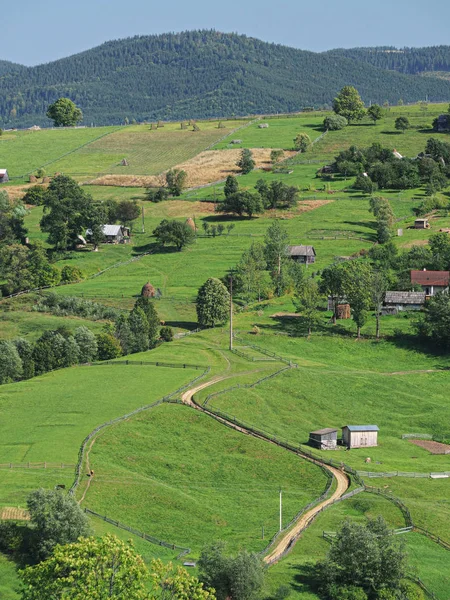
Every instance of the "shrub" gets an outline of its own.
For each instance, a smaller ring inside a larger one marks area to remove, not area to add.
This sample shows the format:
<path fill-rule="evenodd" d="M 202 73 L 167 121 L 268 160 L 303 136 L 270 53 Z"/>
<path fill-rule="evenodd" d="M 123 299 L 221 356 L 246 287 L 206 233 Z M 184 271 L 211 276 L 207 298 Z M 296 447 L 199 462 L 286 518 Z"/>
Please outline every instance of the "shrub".
<path fill-rule="evenodd" d="M 323 122 L 323 126 L 325 130 L 340 130 L 347 126 L 348 122 L 346 118 L 340 115 L 330 115 L 325 118 Z"/>
<path fill-rule="evenodd" d="M 31 205 L 38 206 L 43 204 L 46 192 L 45 188 L 40 185 L 36 185 L 29 188 L 26 193 L 22 200 L 23 203 Z"/>
<path fill-rule="evenodd" d="M 100 333 L 96 335 L 97 349 L 97 355 L 99 360 L 110 360 L 122 356 L 122 350 L 119 342 L 116 338 L 111 335 L 107 333 Z"/>
<path fill-rule="evenodd" d="M 83 275 L 81 270 L 77 267 L 72 265 L 65 265 L 61 271 L 61 282 L 66 283 L 77 282 L 83 279 Z"/>
<path fill-rule="evenodd" d="M 146 200 L 156 203 L 163 201 L 168 199 L 169 195 L 169 191 L 165 188 L 160 187 L 162 188 L 148 188 L 148 189 L 146 193 Z"/>
<path fill-rule="evenodd" d="M 168 342 L 169 342 L 173 341 L 174 335 L 173 330 L 170 326 L 165 326 L 161 328 L 160 333 L 160 337 L 163 341 Z"/>

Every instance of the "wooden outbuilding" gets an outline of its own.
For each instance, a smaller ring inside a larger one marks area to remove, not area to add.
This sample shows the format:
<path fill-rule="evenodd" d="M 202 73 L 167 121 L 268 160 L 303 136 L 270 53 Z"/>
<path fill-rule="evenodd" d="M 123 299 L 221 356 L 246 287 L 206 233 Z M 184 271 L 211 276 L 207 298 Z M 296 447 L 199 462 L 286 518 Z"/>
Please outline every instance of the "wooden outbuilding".
<path fill-rule="evenodd" d="M 310 432 L 309 437 L 309 444 L 314 447 L 323 450 L 329 450 L 337 448 L 337 429 L 331 428 L 326 428 Z"/>
<path fill-rule="evenodd" d="M 382 310 L 382 314 L 396 314 L 401 311 L 414 310 L 420 310 L 425 302 L 426 296 L 425 292 L 416 292 L 394 291 L 387 291 L 385 295 L 384 307 Z"/>
<path fill-rule="evenodd" d="M 419 218 L 415 220 L 414 224 L 414 228 L 417 229 L 425 229 L 430 228 L 430 226 L 427 218 Z"/>
<path fill-rule="evenodd" d="M 0 184 L 3 183 L 5 183 L 9 181 L 9 176 L 7 170 L 8 169 L 0 169 Z"/>
<path fill-rule="evenodd" d="M 130 229 L 122 225 L 112 225 L 108 224 L 102 226 L 102 230 L 104 237 L 104 241 L 107 243 L 112 243 L 116 244 L 121 243 L 127 243 L 130 238 Z M 92 231 L 88 229 L 85 234 L 88 239 L 92 236 Z"/>
<path fill-rule="evenodd" d="M 342 428 L 342 438 L 344 445 L 346 445 L 348 449 L 355 448 L 359 448 L 374 447 L 378 445 L 378 439 L 377 439 L 379 428 L 375 425 L 349 425 Z"/>
<path fill-rule="evenodd" d="M 288 246 L 287 252 L 290 257 L 294 260 L 302 264 L 311 264 L 315 262 L 316 254 L 315 250 L 313 246 L 301 245 L 296 245 L 292 246 Z"/>

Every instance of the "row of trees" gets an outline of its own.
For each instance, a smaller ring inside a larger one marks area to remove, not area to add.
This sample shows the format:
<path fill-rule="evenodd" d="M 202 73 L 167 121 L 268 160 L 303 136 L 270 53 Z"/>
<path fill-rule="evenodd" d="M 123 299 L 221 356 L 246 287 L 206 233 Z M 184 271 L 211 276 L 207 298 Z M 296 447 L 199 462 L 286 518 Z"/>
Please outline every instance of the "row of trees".
<path fill-rule="evenodd" d="M 160 321 L 153 303 L 147 298 L 139 297 L 130 313 L 119 312 L 114 321 L 106 324 L 102 332 L 95 334 L 85 326 L 77 327 L 73 333 L 63 326 L 56 330 L 45 331 L 34 344 L 22 338 L 11 341 L 0 341 L 0 384 L 26 379 L 57 369 L 99 360 L 108 360 L 124 355 L 145 351 L 155 347 L 159 340 L 170 341 L 174 338 L 171 327 L 160 327 Z"/>

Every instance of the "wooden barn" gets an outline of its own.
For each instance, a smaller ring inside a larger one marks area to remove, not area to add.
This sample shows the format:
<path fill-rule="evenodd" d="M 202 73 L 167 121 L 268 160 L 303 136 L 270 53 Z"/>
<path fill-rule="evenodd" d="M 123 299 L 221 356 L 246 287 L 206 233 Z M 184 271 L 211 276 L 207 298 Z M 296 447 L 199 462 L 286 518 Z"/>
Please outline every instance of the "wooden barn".
<path fill-rule="evenodd" d="M 5 183 L 9 181 L 9 177 L 8 174 L 7 169 L 0 169 L 0 184 L 3 183 Z"/>
<path fill-rule="evenodd" d="M 292 246 L 288 246 L 287 252 L 290 257 L 298 262 L 302 264 L 311 264 L 315 262 L 316 254 L 315 250 L 313 246 L 301 245 L 296 245 Z"/>
<path fill-rule="evenodd" d="M 122 225 L 111 225 L 107 224 L 102 226 L 102 229 L 104 237 L 104 241 L 107 243 L 112 243 L 116 244 L 121 243 L 127 243 L 130 238 L 130 229 Z M 92 236 L 92 232 L 89 228 L 85 234 L 88 239 Z"/>
<path fill-rule="evenodd" d="M 385 295 L 384 308 L 381 314 L 396 314 L 401 311 L 414 310 L 420 310 L 425 302 L 426 296 L 425 292 L 416 292 L 394 291 L 387 291 Z"/>
<path fill-rule="evenodd" d="M 373 447 L 378 445 L 377 439 L 379 428 L 375 425 L 349 425 L 342 428 L 342 438 L 344 445 L 346 445 L 348 449 L 355 448 Z"/>
<path fill-rule="evenodd" d="M 337 449 L 337 429 L 331 428 L 325 428 L 311 432 L 310 431 L 309 438 L 309 444 L 314 447 L 323 450 Z"/>

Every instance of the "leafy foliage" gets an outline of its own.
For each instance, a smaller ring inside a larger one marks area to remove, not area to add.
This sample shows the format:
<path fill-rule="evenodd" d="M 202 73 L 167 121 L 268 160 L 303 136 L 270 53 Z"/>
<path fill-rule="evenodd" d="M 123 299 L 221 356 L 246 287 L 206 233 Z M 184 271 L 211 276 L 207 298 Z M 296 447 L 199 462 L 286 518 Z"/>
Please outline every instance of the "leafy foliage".
<path fill-rule="evenodd" d="M 250 149 L 244 148 L 241 153 L 240 157 L 236 164 L 240 169 L 242 174 L 247 174 L 251 172 L 254 168 L 255 164 L 252 153 Z"/>
<path fill-rule="evenodd" d="M 81 109 L 78 108 L 73 101 L 68 98 L 59 98 L 58 100 L 49 106 L 46 115 L 49 119 L 53 120 L 55 127 L 65 126 L 63 127 L 74 126 L 84 119 Z"/>
<path fill-rule="evenodd" d="M 240 191 L 227 196 L 224 201 L 217 205 L 216 212 L 231 213 L 240 216 L 246 215 L 251 218 L 255 214 L 259 214 L 264 212 L 264 208 L 259 194 L 252 193 L 248 191 Z"/>
<path fill-rule="evenodd" d="M 323 126 L 325 130 L 329 130 L 331 131 L 338 130 L 342 129 L 348 125 L 348 121 L 345 117 L 338 114 L 333 114 L 335 115 L 330 115 L 325 118 L 323 122 Z"/>
<path fill-rule="evenodd" d="M 191 227 L 187 223 L 175 220 L 171 220 L 163 219 L 153 232 L 158 241 L 162 246 L 169 245 L 175 245 L 178 251 L 180 251 L 185 247 L 194 243 L 195 239 L 195 233 Z"/>
<path fill-rule="evenodd" d="M 360 97 L 359 92 L 353 87 L 348 85 L 343 87 L 333 101 L 333 109 L 336 114 L 345 117 L 349 123 L 361 120 L 365 114 L 364 104 Z"/>
<path fill-rule="evenodd" d="M 166 182 L 169 193 L 174 196 L 180 196 L 184 187 L 185 187 L 187 177 L 187 173 L 183 170 L 175 169 L 170 169 L 166 174 Z"/>
<path fill-rule="evenodd" d="M 228 317 L 230 298 L 229 292 L 221 281 L 215 278 L 209 278 L 200 288 L 198 292 L 196 303 L 197 316 L 199 325 L 205 327 L 213 327 L 226 321 Z"/>

